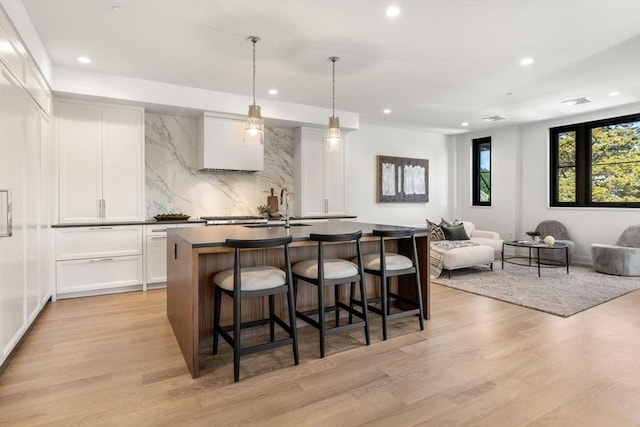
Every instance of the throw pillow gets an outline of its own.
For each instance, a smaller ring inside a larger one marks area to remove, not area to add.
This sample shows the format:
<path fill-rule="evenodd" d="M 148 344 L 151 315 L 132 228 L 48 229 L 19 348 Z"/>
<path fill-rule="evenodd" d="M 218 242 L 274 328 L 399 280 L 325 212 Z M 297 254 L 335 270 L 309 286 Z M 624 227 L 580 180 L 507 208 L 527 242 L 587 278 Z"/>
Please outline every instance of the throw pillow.
<path fill-rule="evenodd" d="M 469 237 L 466 232 L 464 228 L 463 224 L 459 224 L 451 227 L 441 227 L 447 240 L 469 240 Z"/>
<path fill-rule="evenodd" d="M 440 226 L 443 227 L 450 227 L 461 224 L 463 223 L 459 220 L 455 219 L 450 221 L 445 219 L 446 218 L 441 218 Z"/>
<path fill-rule="evenodd" d="M 427 223 L 430 231 L 430 235 L 429 237 L 431 241 L 438 241 L 445 240 L 445 236 L 442 228 L 437 224 L 432 222 L 427 219 Z"/>

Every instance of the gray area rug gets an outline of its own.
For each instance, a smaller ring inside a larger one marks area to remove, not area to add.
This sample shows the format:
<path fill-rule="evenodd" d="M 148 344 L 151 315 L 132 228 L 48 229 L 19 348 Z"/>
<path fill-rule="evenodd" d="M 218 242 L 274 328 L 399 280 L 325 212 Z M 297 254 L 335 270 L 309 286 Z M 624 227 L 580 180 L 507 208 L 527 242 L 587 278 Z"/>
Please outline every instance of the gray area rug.
<path fill-rule="evenodd" d="M 599 273 L 590 268 L 571 265 L 569 276 L 564 268 L 544 268 L 541 273 L 542 277 L 537 277 L 537 268 L 506 264 L 503 271 L 498 260 L 494 265 L 494 272 L 483 266 L 452 271 L 451 280 L 446 273 L 431 282 L 453 288 L 553 314 L 558 316 L 567 317 L 636 290 L 640 288 L 640 277 L 627 277 L 615 276 Z"/>

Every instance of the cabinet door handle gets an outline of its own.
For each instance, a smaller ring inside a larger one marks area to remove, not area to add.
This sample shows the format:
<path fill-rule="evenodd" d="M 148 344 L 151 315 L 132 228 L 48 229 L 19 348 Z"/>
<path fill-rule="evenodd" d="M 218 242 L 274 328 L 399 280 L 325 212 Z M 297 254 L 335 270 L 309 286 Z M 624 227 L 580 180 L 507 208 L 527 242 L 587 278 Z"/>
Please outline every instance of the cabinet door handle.
<path fill-rule="evenodd" d="M 4 233 L 0 232 L 0 237 L 12 237 L 12 207 L 11 194 L 11 190 L 0 190 L 0 193 L 5 193 L 6 209 L 6 227 Z"/>
<path fill-rule="evenodd" d="M 166 227 L 165 229 L 153 229 L 152 231 L 153 233 L 160 232 L 165 232 L 167 231 Z"/>
<path fill-rule="evenodd" d="M 151 237 L 152 241 L 154 239 L 165 239 L 166 241 L 167 237 L 165 236 L 155 236 Z"/>
<path fill-rule="evenodd" d="M 101 199 L 102 211 L 101 217 L 104 218 L 106 217 L 106 203 L 105 199 Z"/>
<path fill-rule="evenodd" d="M 324 199 L 324 212 L 327 213 L 329 212 L 328 207 L 328 199 Z"/>
<path fill-rule="evenodd" d="M 90 227 L 89 230 L 109 230 L 113 229 L 113 227 L 105 226 L 103 227 Z"/>
<path fill-rule="evenodd" d="M 102 258 L 98 259 L 92 259 L 89 261 L 93 263 L 96 262 L 100 262 L 113 261 L 113 258 Z"/>

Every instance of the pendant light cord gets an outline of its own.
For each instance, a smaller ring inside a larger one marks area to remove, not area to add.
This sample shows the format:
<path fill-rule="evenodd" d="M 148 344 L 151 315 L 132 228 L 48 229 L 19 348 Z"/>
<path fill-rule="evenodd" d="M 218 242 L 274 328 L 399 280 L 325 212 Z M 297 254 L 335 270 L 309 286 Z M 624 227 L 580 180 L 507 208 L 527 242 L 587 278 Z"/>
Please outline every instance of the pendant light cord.
<path fill-rule="evenodd" d="M 253 93 L 253 104 L 255 107 L 256 103 L 256 97 L 255 93 L 256 81 L 256 44 L 260 39 L 259 37 L 255 36 L 251 36 L 247 39 L 252 42 L 253 52 L 253 58 L 252 56 L 253 64 L 253 87 L 252 85 L 253 90 L 252 95 Z"/>
<path fill-rule="evenodd" d="M 255 86 L 256 88 L 256 45 L 257 39 L 258 38 L 254 37 L 250 40 L 252 41 L 253 49 L 253 105 L 256 105 Z"/>
<path fill-rule="evenodd" d="M 333 56 L 328 59 L 332 62 L 332 118 L 335 118 L 335 64 L 340 58 L 336 56 Z"/>

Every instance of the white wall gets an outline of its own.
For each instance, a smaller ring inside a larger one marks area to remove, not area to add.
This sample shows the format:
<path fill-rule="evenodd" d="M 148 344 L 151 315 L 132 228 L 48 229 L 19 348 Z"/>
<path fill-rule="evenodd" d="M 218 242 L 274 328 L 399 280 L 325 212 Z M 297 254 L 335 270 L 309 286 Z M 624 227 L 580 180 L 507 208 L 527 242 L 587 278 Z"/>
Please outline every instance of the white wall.
<path fill-rule="evenodd" d="M 404 225 L 424 225 L 426 218 L 437 220 L 446 215 L 449 209 L 448 196 L 449 185 L 447 181 L 448 171 L 448 146 L 445 135 L 364 124 L 360 124 L 360 130 L 348 133 L 346 140 L 346 172 L 347 212 L 358 216 L 358 220 L 362 222 L 382 223 Z M 429 203 L 376 203 L 376 155 L 429 159 Z"/>
<path fill-rule="evenodd" d="M 499 231 L 503 238 L 525 238 L 525 232 L 534 229 L 540 221 L 548 219 L 558 220 L 566 226 L 575 244 L 574 262 L 591 263 L 590 245 L 595 242 L 613 244 L 626 226 L 640 223 L 640 210 L 631 208 L 562 208 L 549 206 L 549 128 L 636 113 L 640 112 L 640 102 L 626 106 L 533 123 L 528 125 L 490 130 L 480 133 L 471 133 L 448 137 L 455 144 L 454 163 L 458 172 L 450 185 L 459 190 L 456 199 L 455 215 L 473 222 L 480 228 Z M 471 207 L 470 182 L 471 160 L 471 139 L 483 136 L 492 136 L 492 208 Z"/>
<path fill-rule="evenodd" d="M 449 138 L 455 143 L 451 151 L 452 161 L 452 172 L 449 176 L 452 192 L 452 218 L 472 221 L 478 229 L 496 231 L 500 233 L 503 238 L 514 238 L 517 226 L 520 171 L 519 154 L 520 140 L 518 127 L 510 127 L 460 135 Z M 491 136 L 492 203 L 490 207 L 472 206 L 472 139 Z"/>

